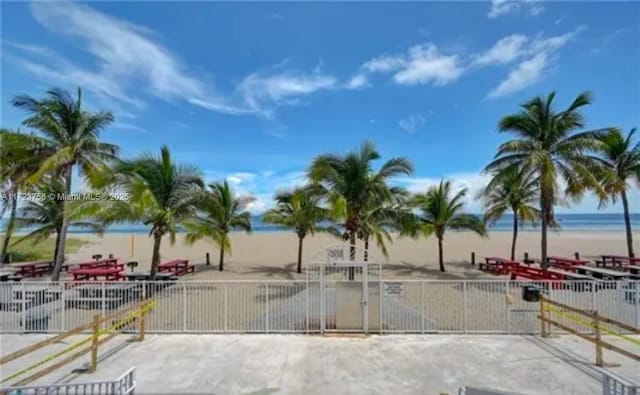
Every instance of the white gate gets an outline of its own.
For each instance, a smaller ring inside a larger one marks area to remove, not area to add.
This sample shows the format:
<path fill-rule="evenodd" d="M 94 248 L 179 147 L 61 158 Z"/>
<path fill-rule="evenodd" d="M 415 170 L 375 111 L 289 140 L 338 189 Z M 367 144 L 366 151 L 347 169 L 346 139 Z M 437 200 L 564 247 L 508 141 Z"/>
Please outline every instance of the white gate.
<path fill-rule="evenodd" d="M 309 308 L 311 313 L 310 321 L 319 326 L 320 333 L 329 332 L 360 332 L 367 333 L 371 330 L 380 330 L 381 316 L 381 271 L 380 262 L 363 249 L 344 244 L 326 248 L 316 254 L 307 270 L 307 283 L 310 290 Z"/>

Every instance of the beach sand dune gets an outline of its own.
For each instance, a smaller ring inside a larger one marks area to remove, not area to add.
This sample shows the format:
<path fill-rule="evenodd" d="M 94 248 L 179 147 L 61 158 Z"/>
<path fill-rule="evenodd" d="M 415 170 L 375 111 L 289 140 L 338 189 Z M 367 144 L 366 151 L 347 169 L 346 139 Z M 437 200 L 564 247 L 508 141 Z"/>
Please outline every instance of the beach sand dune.
<path fill-rule="evenodd" d="M 304 275 L 295 274 L 295 265 L 297 250 L 297 238 L 293 232 L 274 232 L 250 234 L 232 233 L 232 254 L 225 257 L 224 273 L 217 270 L 219 250 L 212 242 L 201 241 L 191 246 L 186 245 L 183 235 L 178 235 L 175 245 L 171 245 L 167 236 L 163 239 L 161 253 L 163 261 L 179 258 L 188 259 L 199 267 L 196 274 L 183 277 L 183 279 L 212 280 L 234 279 L 241 280 L 266 279 L 284 280 L 291 279 L 303 279 Z M 388 245 L 389 257 L 382 256 L 378 248 L 374 246 L 373 253 L 383 264 L 383 278 L 445 279 L 464 279 L 497 278 L 481 272 L 469 264 L 471 251 L 475 252 L 478 261 L 487 256 L 509 256 L 512 235 L 508 232 L 493 232 L 487 240 L 466 232 L 453 232 L 445 235 L 444 248 L 446 273 L 439 272 L 437 261 L 437 242 L 435 238 L 414 240 L 409 238 L 396 238 L 393 243 Z M 111 253 L 125 261 L 139 261 L 138 270 L 148 270 L 152 251 L 152 239 L 144 234 L 108 234 L 102 237 L 91 235 L 73 235 L 72 237 L 89 241 L 78 252 L 70 255 L 67 260 L 71 263 L 89 260 L 93 254 L 107 255 Z M 585 231 L 553 233 L 549 235 L 549 255 L 572 256 L 576 252 L 587 258 L 594 257 L 600 254 L 626 254 L 625 232 L 611 232 Z M 327 235 L 315 234 L 304 239 L 303 267 L 309 264 L 316 253 L 331 245 L 342 244 L 343 241 Z M 519 260 L 526 251 L 534 258 L 540 255 L 540 234 L 536 232 L 524 232 L 519 235 L 517 253 Z M 204 266 L 206 252 L 210 253 L 211 267 Z M 635 249 L 640 252 L 640 237 L 636 237 Z"/>

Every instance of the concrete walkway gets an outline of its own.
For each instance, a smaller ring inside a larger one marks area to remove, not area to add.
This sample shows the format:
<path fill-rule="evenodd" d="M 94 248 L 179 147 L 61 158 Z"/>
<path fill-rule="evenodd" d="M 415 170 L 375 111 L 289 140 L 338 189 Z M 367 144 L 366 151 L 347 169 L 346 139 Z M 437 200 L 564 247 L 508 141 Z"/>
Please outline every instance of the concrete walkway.
<path fill-rule="evenodd" d="M 527 394 L 600 394 L 600 372 L 593 365 L 594 348 L 588 343 L 570 336 L 543 341 L 535 337 L 510 336 L 394 335 L 361 337 L 330 337 L 291 335 L 200 335 L 150 335 L 143 343 L 127 342 L 128 336 L 119 336 L 102 350 L 98 371 L 93 374 L 71 374 L 72 370 L 87 362 L 89 357 L 82 357 L 76 362 L 37 382 L 77 382 L 114 379 L 131 366 L 136 366 L 137 394 L 166 393 L 260 394 L 438 394 L 442 393 L 457 394 L 458 387 L 466 385 Z M 606 351 L 605 358 L 611 362 L 620 362 L 622 366 L 611 371 L 629 380 L 640 382 L 640 363 Z M 1 353 L 5 354 L 44 338 L 37 335 L 3 335 L 0 339 Z M 8 364 L 0 373 L 0 377 L 5 377 L 82 337 L 77 337 L 29 358 Z M 640 347 L 633 346 L 632 350 L 640 354 Z"/>

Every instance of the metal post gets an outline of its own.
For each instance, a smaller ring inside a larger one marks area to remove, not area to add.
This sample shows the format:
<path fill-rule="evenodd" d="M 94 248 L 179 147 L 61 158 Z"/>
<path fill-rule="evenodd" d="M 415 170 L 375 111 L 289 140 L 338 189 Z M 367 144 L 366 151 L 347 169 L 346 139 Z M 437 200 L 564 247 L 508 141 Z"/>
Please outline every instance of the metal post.
<path fill-rule="evenodd" d="M 363 294 L 362 307 L 363 329 L 364 333 L 368 335 L 368 328 L 369 324 L 368 319 L 369 315 L 368 298 L 368 268 L 366 263 L 362 266 L 363 278 L 363 283 L 362 290 Z"/>
<path fill-rule="evenodd" d="M 579 252 L 574 252 L 574 256 L 576 260 L 580 260 L 580 256 Z"/>
<path fill-rule="evenodd" d="M 594 280 L 592 287 L 591 285 L 591 310 L 592 312 L 596 310 L 597 309 L 596 300 L 596 285 Z"/>
<path fill-rule="evenodd" d="M 507 281 L 505 284 L 506 291 L 505 289 L 505 296 L 506 316 L 506 333 L 509 334 L 510 332 L 510 310 L 511 299 L 509 283 Z"/>
<path fill-rule="evenodd" d="M 210 264 L 210 254 L 208 251 L 206 254 L 206 265 L 209 266 Z"/>
<path fill-rule="evenodd" d="M 546 324 L 545 320 L 546 318 L 544 304 L 544 297 L 542 296 L 541 295 L 539 304 L 540 310 L 539 309 L 540 315 L 541 331 L 541 335 L 544 339 L 547 335 L 545 324 Z"/>
<path fill-rule="evenodd" d="M 421 282 L 420 295 L 420 301 L 421 321 L 421 333 L 425 333 L 425 316 L 424 295 L 424 282 Z"/>
<path fill-rule="evenodd" d="M 226 283 L 224 286 L 224 332 L 228 331 L 228 286 Z"/>
<path fill-rule="evenodd" d="M 310 311 L 310 285 L 309 276 L 307 272 L 306 294 L 306 308 L 305 325 L 305 329 L 307 334 L 309 333 L 309 329 Z"/>
<path fill-rule="evenodd" d="M 320 326 L 321 334 L 324 334 L 325 330 L 325 297 L 324 280 L 324 276 L 325 266 L 323 265 L 319 267 L 321 271 L 320 282 Z"/>
<path fill-rule="evenodd" d="M 269 284 L 265 282 L 266 307 L 265 327 L 266 333 L 269 333 Z"/>
<path fill-rule="evenodd" d="M 183 282 L 183 332 L 187 332 L 187 295 L 186 282 Z"/>
<path fill-rule="evenodd" d="M 146 303 L 141 307 L 140 316 L 140 324 L 139 328 L 140 332 L 139 337 L 139 341 L 144 341 L 145 337 L 145 325 L 146 311 L 147 305 Z"/>
<path fill-rule="evenodd" d="M 636 320 L 636 327 L 640 327 L 640 281 L 635 281 L 637 282 L 633 282 L 635 288 L 635 292 Z"/>
<path fill-rule="evenodd" d="M 379 334 L 381 335 L 383 332 L 383 301 L 384 303 L 383 296 L 383 286 L 381 276 L 380 269 L 378 269 L 378 273 L 379 293 L 379 302 L 378 300 L 379 308 Z"/>
<path fill-rule="evenodd" d="M 463 332 L 467 334 L 468 328 L 468 318 L 467 297 L 467 281 L 463 279 Z"/>
<path fill-rule="evenodd" d="M 26 284 L 22 282 L 22 322 L 23 332 L 26 332 Z"/>
<path fill-rule="evenodd" d="M 62 320 L 61 325 L 61 332 L 64 332 L 66 327 L 66 288 L 63 283 L 61 286 L 61 291 L 60 298 L 62 306 L 61 319 Z"/>
<path fill-rule="evenodd" d="M 106 316 L 106 298 L 105 300 L 106 294 L 106 287 L 105 282 L 102 282 L 101 290 L 102 296 L 102 306 L 101 310 L 102 316 Z"/>
<path fill-rule="evenodd" d="M 476 257 L 475 252 L 472 251 L 471 254 L 471 264 L 474 265 L 475 265 L 476 261 Z"/>

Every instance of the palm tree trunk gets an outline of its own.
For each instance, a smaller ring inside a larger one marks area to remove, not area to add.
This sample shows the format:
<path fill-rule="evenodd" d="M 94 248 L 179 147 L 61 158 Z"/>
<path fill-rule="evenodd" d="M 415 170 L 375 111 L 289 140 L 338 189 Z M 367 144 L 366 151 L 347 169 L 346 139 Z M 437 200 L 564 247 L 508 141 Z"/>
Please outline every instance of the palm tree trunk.
<path fill-rule="evenodd" d="M 221 244 L 220 248 L 219 265 L 219 271 L 223 271 L 224 267 L 224 244 Z"/>
<path fill-rule="evenodd" d="M 367 236 L 364 241 L 364 261 L 367 262 L 368 262 L 368 257 L 369 241 L 369 237 Z"/>
<path fill-rule="evenodd" d="M 514 210 L 513 229 L 512 241 L 511 250 L 511 255 L 510 259 L 513 261 L 515 260 L 516 248 L 516 244 L 518 232 L 518 219 L 517 212 L 518 211 Z"/>
<path fill-rule="evenodd" d="M 52 274 L 52 281 L 58 281 L 59 279 L 62 267 L 65 257 L 65 246 L 67 237 L 67 233 L 69 225 L 69 220 L 67 211 L 68 209 L 68 205 L 66 199 L 62 202 L 63 210 L 63 221 L 59 239 L 57 245 L 57 254 L 55 257 L 55 262 Z M 64 172 L 66 188 L 66 195 L 68 196 L 71 194 L 73 165 L 68 165 Z"/>
<path fill-rule="evenodd" d="M 162 233 L 158 232 L 154 232 L 153 235 L 154 240 L 153 244 L 152 263 L 151 261 L 150 278 L 151 280 L 155 280 L 155 278 L 160 261 L 160 249 L 161 245 Z"/>
<path fill-rule="evenodd" d="M 548 256 L 547 249 L 548 244 L 547 237 L 548 224 L 551 217 L 551 211 L 550 202 L 547 196 L 548 194 L 546 190 L 541 188 L 541 251 L 541 265 L 543 270 L 546 270 L 548 266 L 547 257 Z"/>
<path fill-rule="evenodd" d="M 297 273 L 301 273 L 302 269 L 302 259 L 303 241 L 303 237 L 299 235 L 298 246 L 297 265 Z"/>
<path fill-rule="evenodd" d="M 54 251 L 54 252 L 53 256 L 55 260 L 56 255 L 57 257 L 58 252 L 58 248 L 60 236 L 60 229 L 56 229 L 56 235 Z"/>
<path fill-rule="evenodd" d="M 621 193 L 622 202 L 623 204 L 624 216 L 626 231 L 627 248 L 629 257 L 635 257 L 633 246 L 631 223 L 629 211 L 628 202 L 626 194 L 626 191 L 623 190 Z"/>
<path fill-rule="evenodd" d="M 440 236 L 438 236 L 438 244 L 439 262 L 440 271 L 444 272 L 446 271 L 444 266 L 443 259 L 443 238 Z"/>
<path fill-rule="evenodd" d="M 9 243 L 13 233 L 15 225 L 15 221 L 17 210 L 17 197 L 18 189 L 14 187 L 11 192 L 12 196 L 10 202 L 11 206 L 10 211 L 10 215 L 4 236 L 2 250 L 0 254 L 0 264 L 9 262 L 7 259 Z"/>

